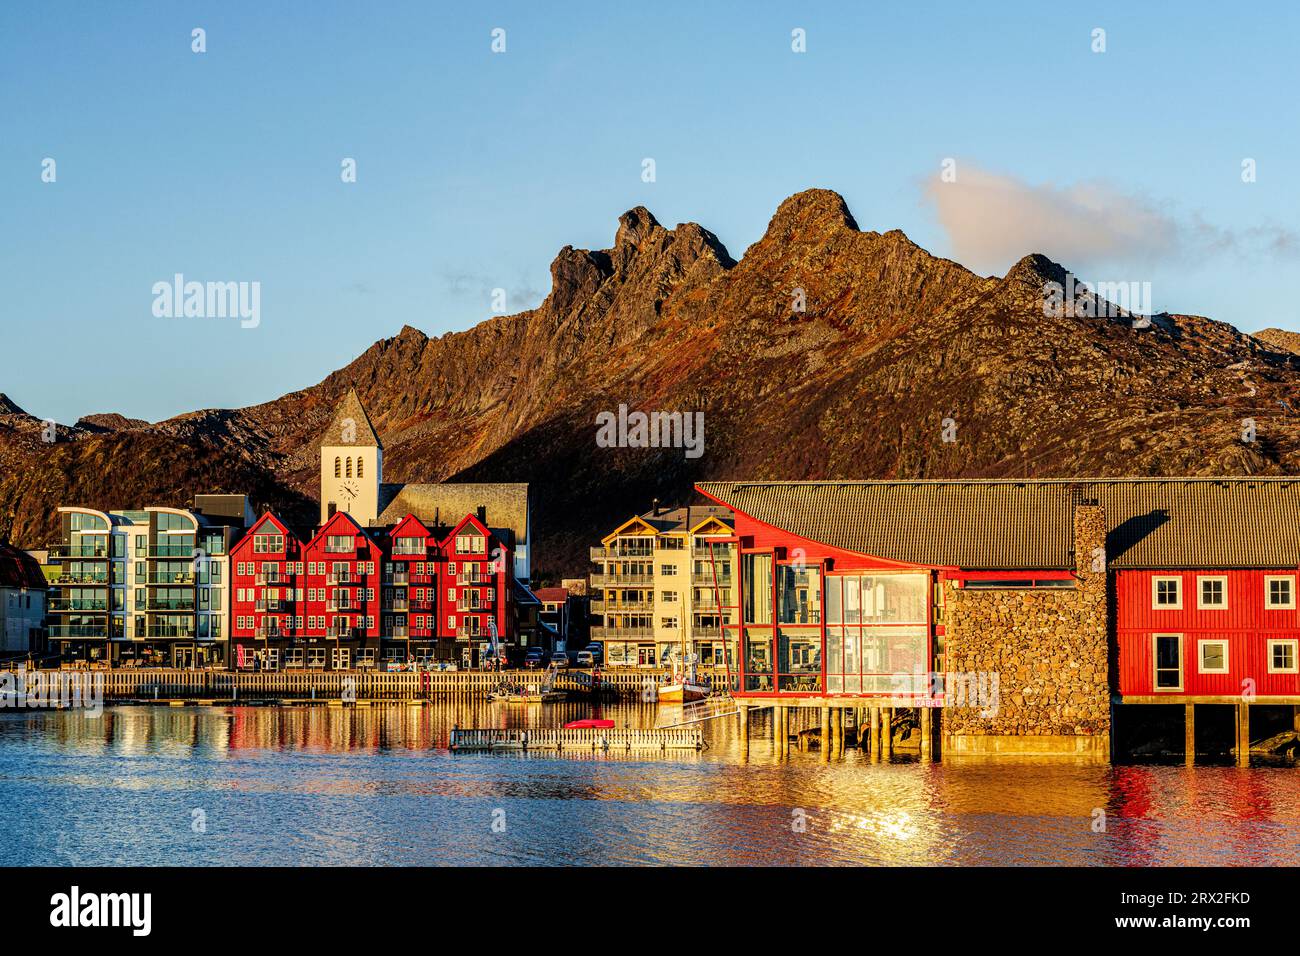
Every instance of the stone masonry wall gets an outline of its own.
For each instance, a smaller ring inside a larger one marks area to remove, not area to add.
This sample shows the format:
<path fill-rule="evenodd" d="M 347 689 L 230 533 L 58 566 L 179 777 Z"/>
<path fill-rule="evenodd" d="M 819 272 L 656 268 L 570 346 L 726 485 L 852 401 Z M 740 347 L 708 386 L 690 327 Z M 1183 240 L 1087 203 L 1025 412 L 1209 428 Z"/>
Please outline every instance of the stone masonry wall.
<path fill-rule="evenodd" d="M 1073 512 L 1077 581 L 1074 589 L 987 590 L 950 588 L 946 595 L 946 672 L 959 674 L 984 672 L 997 675 L 997 708 L 970 699 L 945 711 L 944 736 L 1078 737 L 1110 735 L 1110 716 L 1108 676 L 1107 581 L 1104 552 L 1105 524 L 1101 507 L 1079 504 Z"/>

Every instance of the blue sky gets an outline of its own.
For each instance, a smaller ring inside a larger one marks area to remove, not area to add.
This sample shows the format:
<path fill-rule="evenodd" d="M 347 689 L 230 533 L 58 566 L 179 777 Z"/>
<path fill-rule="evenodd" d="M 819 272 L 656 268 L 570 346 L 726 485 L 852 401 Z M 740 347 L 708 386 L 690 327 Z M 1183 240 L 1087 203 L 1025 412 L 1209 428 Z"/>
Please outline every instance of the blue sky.
<path fill-rule="evenodd" d="M 0 6 L 0 266 L 4 290 L 0 389 L 32 413 L 66 422 L 105 410 L 153 420 L 196 408 L 248 405 L 312 384 L 407 323 L 433 335 L 469 327 L 491 315 L 490 289 L 506 288 L 510 313 L 536 305 L 549 289 L 549 264 L 561 246 L 608 247 L 621 211 L 642 203 L 667 225 L 694 220 L 715 231 L 736 257 L 761 235 L 781 199 L 813 185 L 841 191 L 863 229 L 901 228 L 922 246 L 985 272 L 1005 272 L 1012 248 L 1054 254 L 1083 278 L 1151 281 L 1156 309 L 1207 314 L 1250 331 L 1272 325 L 1298 329 L 1300 155 L 1295 108 L 1294 5 L 1264 4 L 1231 14 L 1206 3 L 695 3 L 644 4 L 64 3 Z M 154 317 L 152 285 L 179 272 L 194 280 L 261 282 L 261 325 L 244 330 L 237 320 Z M 936 182 L 944 158 L 957 160 L 957 184 Z M 356 158 L 357 183 L 340 181 L 343 158 Z M 807 53 L 791 52 L 792 29 L 806 30 Z M 191 52 L 193 28 L 206 30 L 207 53 Z M 506 53 L 491 52 L 493 28 L 506 29 Z M 1242 183 L 1242 159 L 1256 160 L 1256 182 Z M 641 181 L 643 158 L 656 160 L 656 182 Z M 41 182 L 44 158 L 56 160 L 57 181 Z M 1096 27 L 1105 29 L 1106 52 L 1092 52 Z"/>

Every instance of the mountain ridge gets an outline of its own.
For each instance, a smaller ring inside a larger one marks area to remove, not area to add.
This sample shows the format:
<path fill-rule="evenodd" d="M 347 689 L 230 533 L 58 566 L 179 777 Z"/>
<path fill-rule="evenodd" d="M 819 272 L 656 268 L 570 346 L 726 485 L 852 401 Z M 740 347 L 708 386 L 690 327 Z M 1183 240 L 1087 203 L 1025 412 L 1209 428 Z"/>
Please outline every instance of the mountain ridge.
<path fill-rule="evenodd" d="M 385 443 L 386 481 L 528 481 L 533 487 L 538 565 L 545 580 L 584 569 L 585 546 L 653 498 L 682 500 L 695 480 L 1295 473 L 1300 454 L 1300 355 L 1289 350 L 1285 334 L 1255 337 L 1203 316 L 1160 314 L 1143 330 L 1126 317 L 1048 316 L 1043 310 L 1043 284 L 1064 277 L 1066 267 L 1031 252 L 1000 277 L 982 276 L 920 247 L 899 230 L 864 232 L 838 192 L 812 188 L 783 200 L 762 235 L 735 260 L 714 233 L 691 221 L 667 229 L 642 205 L 621 214 L 609 249 L 561 248 L 551 263 L 552 288 L 538 307 L 432 338 L 408 323 L 311 387 L 242 409 L 203 409 L 151 424 L 104 412 L 58 428 L 58 443 L 41 442 L 41 422 L 0 397 L 0 519 L 10 516 L 14 539 L 34 548 L 50 540 L 57 503 L 112 507 L 185 503 L 195 492 L 244 490 L 303 526 L 315 517 L 318 438 L 347 387 L 356 387 Z M 596 448 L 595 415 L 619 406 L 706 413 L 705 455 L 692 461 L 678 449 Z M 1256 441 L 1241 440 L 1244 418 L 1255 418 Z"/>

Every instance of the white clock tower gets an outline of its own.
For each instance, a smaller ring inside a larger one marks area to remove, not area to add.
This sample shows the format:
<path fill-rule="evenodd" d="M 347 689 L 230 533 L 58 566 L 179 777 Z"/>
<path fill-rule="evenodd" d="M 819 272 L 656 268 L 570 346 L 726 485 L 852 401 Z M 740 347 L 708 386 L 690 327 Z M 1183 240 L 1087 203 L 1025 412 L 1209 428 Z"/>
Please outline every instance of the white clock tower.
<path fill-rule="evenodd" d="M 321 518 L 322 525 L 334 511 L 346 511 L 364 527 L 377 518 L 379 513 L 379 493 L 382 480 L 382 445 L 354 388 L 350 389 L 341 402 L 320 446 L 321 477 L 320 488 Z"/>

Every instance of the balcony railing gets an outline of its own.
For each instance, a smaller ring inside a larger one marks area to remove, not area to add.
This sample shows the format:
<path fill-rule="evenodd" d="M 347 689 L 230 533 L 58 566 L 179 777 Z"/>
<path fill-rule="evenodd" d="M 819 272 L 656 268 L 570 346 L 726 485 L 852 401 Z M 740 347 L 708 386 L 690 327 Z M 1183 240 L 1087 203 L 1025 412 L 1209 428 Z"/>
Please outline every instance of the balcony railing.
<path fill-rule="evenodd" d="M 359 584 L 361 576 L 348 571 L 342 571 L 338 572 L 330 571 L 327 577 L 327 583 L 334 585 L 346 585 Z"/>
<path fill-rule="evenodd" d="M 104 623 L 99 625 L 58 625 L 52 626 L 48 629 L 50 638 L 91 638 L 106 639 L 108 635 L 108 624 Z"/>
<path fill-rule="evenodd" d="M 53 558 L 86 558 L 109 559 L 110 555 L 107 546 L 75 545 L 54 545 L 49 548 L 49 556 Z"/>
<path fill-rule="evenodd" d="M 151 573 L 146 576 L 146 583 L 152 585 L 187 585 L 194 584 L 197 576 L 191 572 L 166 572 L 164 573 Z"/>
<path fill-rule="evenodd" d="M 107 586 L 109 582 L 108 576 L 99 574 L 65 574 L 58 575 L 54 582 L 55 585 L 65 585 L 72 584 L 102 586 Z"/>
<path fill-rule="evenodd" d="M 194 599 L 158 599 L 151 596 L 147 602 L 146 609 L 152 611 L 193 611 L 196 605 Z"/>
<path fill-rule="evenodd" d="M 288 602 L 282 599 L 264 599 L 255 602 L 255 609 L 260 612 L 282 612 L 288 610 Z"/>
<path fill-rule="evenodd" d="M 287 583 L 287 577 L 277 572 L 260 572 L 256 574 L 255 584 L 262 586 L 271 585 L 273 586 Z"/>
<path fill-rule="evenodd" d="M 654 629 L 649 626 L 631 626 L 627 627 L 613 626 L 594 626 L 590 629 L 591 639 L 599 640 L 654 639 Z"/>
<path fill-rule="evenodd" d="M 182 557 L 191 557 L 204 553 L 193 544 L 153 544 L 148 551 L 149 558 Z"/>
<path fill-rule="evenodd" d="M 147 636 L 151 638 L 168 638 L 195 639 L 196 633 L 193 629 L 176 627 L 162 627 L 156 626 L 147 628 Z"/>
<path fill-rule="evenodd" d="M 629 612 L 648 612 L 654 610 L 654 602 L 648 598 L 644 600 L 612 601 L 592 601 L 592 613 L 607 614 Z"/>
<path fill-rule="evenodd" d="M 74 599 L 72 600 L 54 600 L 49 603 L 49 610 L 56 612 L 79 611 L 105 611 L 109 608 L 107 600 L 83 599 Z"/>
<path fill-rule="evenodd" d="M 617 547 L 610 548 L 600 547 L 592 547 L 589 552 L 591 561 L 602 561 L 614 559 L 651 559 L 654 551 L 648 547 L 644 549 L 621 549 Z"/>
<path fill-rule="evenodd" d="M 340 601 L 331 599 L 327 603 L 327 610 L 334 612 L 340 612 L 344 613 L 355 612 L 360 612 L 361 608 L 356 604 L 347 600 Z"/>
<path fill-rule="evenodd" d="M 615 573 L 595 574 L 591 575 L 592 588 L 619 587 L 641 587 L 645 588 L 652 587 L 654 583 L 654 577 L 652 573 L 646 572 L 642 573 Z"/>
<path fill-rule="evenodd" d="M 715 583 L 713 570 L 707 567 L 701 570 L 694 570 L 692 574 L 693 583 L 699 586 L 711 586 Z M 725 572 L 718 568 L 716 579 L 716 584 L 720 587 L 726 587 L 732 585 L 732 574 L 729 570 Z"/>
<path fill-rule="evenodd" d="M 691 637 L 695 639 L 717 639 L 722 637 L 722 628 L 718 625 L 706 625 L 693 623 L 691 627 Z"/>
<path fill-rule="evenodd" d="M 280 628 L 259 627 L 255 630 L 257 639 L 277 639 L 289 636 L 289 632 Z"/>
<path fill-rule="evenodd" d="M 709 545 L 705 545 L 697 544 L 692 546 L 692 558 L 708 559 L 711 557 L 721 560 L 722 558 L 730 556 L 735 545 L 731 542 L 713 544 L 712 550 Z"/>
<path fill-rule="evenodd" d="M 390 629 L 388 637 L 392 639 L 408 639 L 408 628 L 404 626 L 395 626 Z"/>
<path fill-rule="evenodd" d="M 330 626 L 327 631 L 328 638 L 345 638 L 360 637 L 364 636 L 361 628 L 356 627 Z"/>
<path fill-rule="evenodd" d="M 382 583 L 386 585 L 405 586 L 409 584 L 409 573 L 405 571 L 397 571 L 383 577 Z"/>
<path fill-rule="evenodd" d="M 482 639 L 487 640 L 490 636 L 488 630 L 473 629 L 463 626 L 457 628 L 456 635 L 458 639 Z"/>
<path fill-rule="evenodd" d="M 403 599 L 394 599 L 382 603 L 382 609 L 394 611 L 404 612 L 409 609 L 409 604 L 407 600 Z"/>

